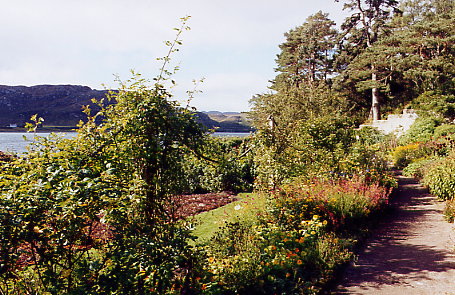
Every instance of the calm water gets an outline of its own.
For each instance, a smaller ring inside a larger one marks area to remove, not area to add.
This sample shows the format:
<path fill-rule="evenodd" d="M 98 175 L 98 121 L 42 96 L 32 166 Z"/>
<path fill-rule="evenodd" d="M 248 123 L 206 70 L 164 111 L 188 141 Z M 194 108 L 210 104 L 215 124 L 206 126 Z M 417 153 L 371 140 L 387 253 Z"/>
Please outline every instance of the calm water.
<path fill-rule="evenodd" d="M 0 151 L 7 152 L 20 153 L 24 153 L 26 150 L 26 146 L 33 142 L 34 142 L 34 133 L 29 133 L 17 132 L 19 133 L 11 132 L 0 133 Z M 66 133 L 58 133 L 63 134 L 65 138 L 71 138 L 77 133 L 73 132 Z M 50 135 L 50 133 L 37 133 L 37 136 L 46 137 Z"/>
<path fill-rule="evenodd" d="M 20 153 L 24 153 L 26 150 L 26 146 L 32 142 L 33 142 L 34 135 L 31 133 L 23 133 L 5 132 L 0 134 L 0 151 L 7 152 Z M 235 137 L 246 137 L 251 133 L 228 133 L 218 132 L 214 134 L 214 136 Z M 69 138 L 77 134 L 73 132 L 69 132 L 65 133 L 65 137 Z M 51 133 L 39 133 L 36 135 L 44 137 L 48 136 Z M 24 135 L 28 139 L 24 141 Z"/>

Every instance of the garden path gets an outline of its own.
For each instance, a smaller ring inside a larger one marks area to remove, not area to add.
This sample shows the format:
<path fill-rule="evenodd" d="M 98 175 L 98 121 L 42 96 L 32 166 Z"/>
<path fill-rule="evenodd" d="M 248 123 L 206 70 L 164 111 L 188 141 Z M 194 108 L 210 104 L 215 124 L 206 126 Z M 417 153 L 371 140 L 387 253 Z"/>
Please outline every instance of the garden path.
<path fill-rule="evenodd" d="M 398 176 L 399 184 L 398 191 L 393 200 L 392 211 L 379 226 L 377 231 L 367 243 L 365 250 L 360 254 L 358 260 L 346 269 L 343 279 L 334 294 L 353 294 L 396 295 L 400 294 L 419 295 L 435 294 L 440 295 L 455 295 L 455 225 L 445 222 L 442 212 L 444 205 L 431 195 L 415 179 Z"/>

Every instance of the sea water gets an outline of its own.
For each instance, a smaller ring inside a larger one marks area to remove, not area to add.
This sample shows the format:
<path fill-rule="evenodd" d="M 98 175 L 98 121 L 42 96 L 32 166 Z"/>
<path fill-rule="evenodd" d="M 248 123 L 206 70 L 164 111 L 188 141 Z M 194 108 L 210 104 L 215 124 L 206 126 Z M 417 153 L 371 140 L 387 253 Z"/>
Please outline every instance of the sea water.
<path fill-rule="evenodd" d="M 26 146 L 35 141 L 35 136 L 47 137 L 51 133 L 36 133 L 38 134 L 19 132 L 0 132 L 0 151 L 10 153 L 18 153 L 20 154 L 26 152 Z M 250 133 L 235 133 L 219 132 L 215 132 L 212 136 L 229 137 L 245 137 L 250 135 Z M 62 134 L 66 138 L 70 138 L 78 134 L 75 132 L 69 132 L 65 133 L 57 133 Z"/>

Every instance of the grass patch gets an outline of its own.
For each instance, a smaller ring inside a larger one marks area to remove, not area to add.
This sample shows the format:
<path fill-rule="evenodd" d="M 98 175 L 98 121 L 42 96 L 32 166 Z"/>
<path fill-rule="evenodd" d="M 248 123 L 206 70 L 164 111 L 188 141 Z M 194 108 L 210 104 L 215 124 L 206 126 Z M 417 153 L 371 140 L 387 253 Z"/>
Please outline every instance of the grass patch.
<path fill-rule="evenodd" d="M 266 196 L 262 194 L 248 193 L 242 193 L 237 196 L 239 200 L 213 210 L 199 214 L 193 217 L 194 218 L 195 228 L 193 233 L 197 238 L 196 243 L 205 242 L 215 235 L 216 232 L 227 223 L 240 220 L 245 221 L 255 221 L 260 213 L 266 209 Z"/>

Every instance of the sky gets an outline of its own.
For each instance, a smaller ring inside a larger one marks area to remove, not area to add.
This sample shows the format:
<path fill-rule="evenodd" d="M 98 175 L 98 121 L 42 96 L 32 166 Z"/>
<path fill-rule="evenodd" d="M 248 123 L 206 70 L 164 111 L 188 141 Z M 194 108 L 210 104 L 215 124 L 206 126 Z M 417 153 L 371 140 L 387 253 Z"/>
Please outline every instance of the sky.
<path fill-rule="evenodd" d="M 125 80 L 131 77 L 131 70 L 141 73 L 144 78 L 152 79 L 158 75 L 161 64 L 156 58 L 165 56 L 168 49 L 164 42 L 175 38 L 176 31 L 172 29 L 181 26 L 180 17 L 191 16 L 188 25 L 192 28 L 181 35 L 183 46 L 172 57 L 171 68 L 179 66 L 179 70 L 173 77 L 178 84 L 171 91 L 176 99 L 182 102 L 187 101 L 186 90 L 194 90 L 193 80 L 205 79 L 197 87 L 198 92 L 190 103 L 200 111 L 213 111 L 239 112 L 249 110 L 249 101 L 253 95 L 268 92 L 269 81 L 275 77 L 275 61 L 280 45 L 284 40 L 284 33 L 304 23 L 307 17 L 321 10 L 328 13 L 330 18 L 339 24 L 348 13 L 342 11 L 342 4 L 331 0 L 174 0 L 166 1 L 144 0 L 0 0 L 0 85 L 20 85 L 61 84 L 84 85 L 96 89 L 115 89 L 118 85 L 115 77 Z"/>

